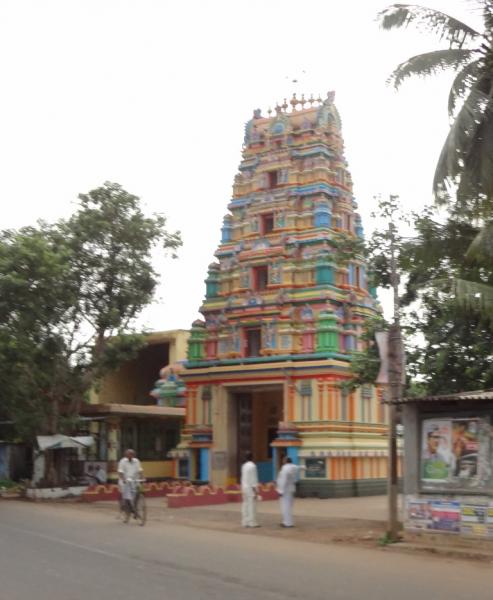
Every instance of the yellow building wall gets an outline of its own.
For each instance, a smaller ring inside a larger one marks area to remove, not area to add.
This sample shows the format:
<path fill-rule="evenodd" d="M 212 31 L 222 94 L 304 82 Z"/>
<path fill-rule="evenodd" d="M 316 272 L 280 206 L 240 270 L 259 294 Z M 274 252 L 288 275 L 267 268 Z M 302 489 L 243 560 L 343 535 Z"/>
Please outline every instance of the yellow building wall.
<path fill-rule="evenodd" d="M 173 463 L 172 459 L 165 461 L 143 461 L 141 462 L 144 473 L 144 478 L 155 478 L 174 477 Z"/>

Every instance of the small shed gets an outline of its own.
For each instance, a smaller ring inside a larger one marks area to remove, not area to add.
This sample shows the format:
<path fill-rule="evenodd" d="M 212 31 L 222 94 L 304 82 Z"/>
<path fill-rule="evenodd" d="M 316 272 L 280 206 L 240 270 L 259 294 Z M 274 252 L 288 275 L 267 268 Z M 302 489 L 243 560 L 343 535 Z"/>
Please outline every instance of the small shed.
<path fill-rule="evenodd" d="M 90 436 L 70 436 L 59 434 L 36 437 L 38 450 L 35 454 L 33 474 L 33 485 L 40 487 L 52 487 L 79 484 L 84 477 L 83 469 L 86 450 L 93 445 L 94 439 Z"/>
<path fill-rule="evenodd" d="M 472 392 L 401 399 L 397 404 L 401 404 L 404 435 L 404 483 L 405 505 L 404 525 L 406 530 L 480 538 L 493 540 L 493 389 Z"/>

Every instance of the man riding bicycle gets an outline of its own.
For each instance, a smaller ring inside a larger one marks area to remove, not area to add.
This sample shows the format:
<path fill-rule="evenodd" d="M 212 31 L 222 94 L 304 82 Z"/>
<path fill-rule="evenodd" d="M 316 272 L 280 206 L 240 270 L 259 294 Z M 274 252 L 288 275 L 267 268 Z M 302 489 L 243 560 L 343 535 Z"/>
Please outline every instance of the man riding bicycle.
<path fill-rule="evenodd" d="M 134 488 L 132 487 L 132 483 L 142 478 L 143 474 L 143 470 L 140 461 L 136 458 L 134 449 L 127 449 L 123 458 L 119 461 L 118 468 L 118 477 L 119 475 L 118 485 L 120 492 L 120 506 L 123 511 L 127 505 L 132 508 Z"/>

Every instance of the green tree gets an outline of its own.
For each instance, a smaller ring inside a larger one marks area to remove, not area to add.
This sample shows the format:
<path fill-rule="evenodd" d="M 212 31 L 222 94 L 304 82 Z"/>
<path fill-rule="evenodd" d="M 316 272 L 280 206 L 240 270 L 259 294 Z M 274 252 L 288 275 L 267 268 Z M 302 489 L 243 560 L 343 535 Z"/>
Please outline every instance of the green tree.
<path fill-rule="evenodd" d="M 105 185 L 80 196 L 78 209 L 71 218 L 49 225 L 44 223 L 17 231 L 4 231 L 0 237 L 0 402 L 22 436 L 28 439 L 36 434 L 71 431 L 88 392 L 105 373 L 116 368 L 122 361 L 134 355 L 143 343 L 143 337 L 133 332 L 132 327 L 143 308 L 151 302 L 159 278 L 151 262 L 156 248 L 173 255 L 181 243 L 179 232 L 169 233 L 166 229 L 166 219 L 160 215 L 146 217 L 142 211 L 139 198 L 130 194 L 117 184 L 105 183 Z"/>
<path fill-rule="evenodd" d="M 491 352 L 493 341 L 492 320 L 485 315 L 477 302 L 471 302 L 466 306 L 456 293 L 457 281 L 475 282 L 484 281 L 483 286 L 493 285 L 493 273 L 489 265 L 483 266 L 474 261 L 465 259 L 472 242 L 477 237 L 479 229 L 464 218 L 452 215 L 444 224 L 434 220 L 430 211 L 415 219 L 416 236 L 405 241 L 400 256 L 400 268 L 405 277 L 405 289 L 402 299 L 404 304 L 412 308 L 406 318 L 406 331 L 409 338 L 417 340 L 418 344 L 408 347 L 408 373 L 424 383 L 427 393 L 447 393 L 491 387 L 493 380 L 493 356 Z"/>
<path fill-rule="evenodd" d="M 408 78 L 414 76 L 428 76 L 450 69 L 457 73 L 450 90 L 448 103 L 451 126 L 437 163 L 433 185 L 436 199 L 439 204 L 449 202 L 452 190 L 458 212 L 479 215 L 490 214 L 492 206 L 493 186 L 493 0 L 478 0 L 475 5 L 480 7 L 483 19 L 483 32 L 478 31 L 464 23 L 442 12 L 420 6 L 404 4 L 394 4 L 379 13 L 378 19 L 382 27 L 387 30 L 398 29 L 410 26 L 436 34 L 445 47 L 412 57 L 397 67 L 390 77 L 390 82 L 397 88 Z"/>

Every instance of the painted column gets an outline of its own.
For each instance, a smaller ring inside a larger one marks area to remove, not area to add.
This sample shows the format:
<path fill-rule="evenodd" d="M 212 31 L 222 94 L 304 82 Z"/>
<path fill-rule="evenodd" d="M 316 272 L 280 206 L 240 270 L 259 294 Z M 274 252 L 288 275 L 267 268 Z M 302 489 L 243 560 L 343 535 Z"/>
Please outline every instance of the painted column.
<path fill-rule="evenodd" d="M 209 448 L 200 448 L 200 477 L 202 481 L 209 481 Z"/>

